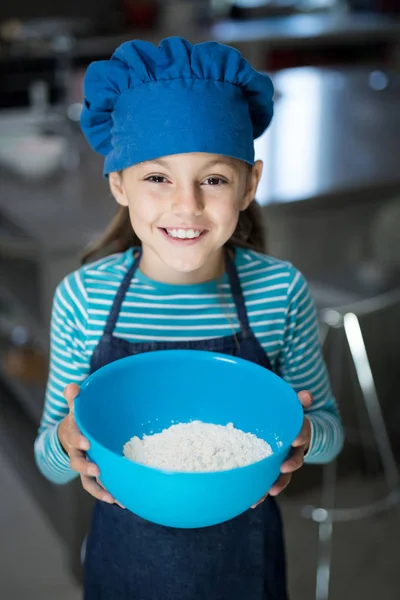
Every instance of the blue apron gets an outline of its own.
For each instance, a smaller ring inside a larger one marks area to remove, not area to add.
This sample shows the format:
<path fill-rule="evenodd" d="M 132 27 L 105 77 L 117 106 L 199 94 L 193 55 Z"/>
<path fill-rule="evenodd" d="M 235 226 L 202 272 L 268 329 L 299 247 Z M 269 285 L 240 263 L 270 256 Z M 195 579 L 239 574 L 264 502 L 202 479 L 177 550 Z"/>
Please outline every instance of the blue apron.
<path fill-rule="evenodd" d="M 284 546 L 282 524 L 278 506 L 274 498 L 268 496 L 265 502 L 234 519 L 220 525 L 201 529 L 175 529 L 152 524 L 115 505 L 97 501 L 94 510 L 91 529 L 88 537 L 84 569 L 84 600 L 287 600 Z M 239 279 L 234 263 L 226 251 L 226 267 L 232 294 L 242 331 L 231 336 L 199 341 L 180 341 L 163 343 L 131 343 L 113 335 L 123 300 L 141 260 L 138 255 L 123 280 L 117 293 L 102 337 L 92 356 L 91 373 L 111 362 L 124 357 L 150 351 L 170 349 L 192 349 L 218 352 L 252 361 L 270 370 L 270 362 L 264 350 L 251 330 Z"/>

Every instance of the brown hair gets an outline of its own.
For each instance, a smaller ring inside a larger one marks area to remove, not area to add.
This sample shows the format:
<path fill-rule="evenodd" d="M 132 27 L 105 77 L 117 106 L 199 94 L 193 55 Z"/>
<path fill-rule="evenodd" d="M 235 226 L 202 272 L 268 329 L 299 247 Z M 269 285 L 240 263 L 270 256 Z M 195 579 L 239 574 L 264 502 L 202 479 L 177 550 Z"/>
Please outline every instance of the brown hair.
<path fill-rule="evenodd" d="M 141 246 L 141 242 L 135 233 L 131 225 L 128 208 L 119 206 L 116 214 L 102 236 L 89 245 L 82 255 L 82 262 L 85 263 L 89 260 L 98 256 L 102 256 L 116 252 L 122 252 L 132 247 L 136 247 Z M 238 223 L 235 231 L 230 239 L 227 243 L 231 246 L 237 246 L 263 253 L 266 253 L 266 243 L 261 209 L 256 200 L 253 200 L 245 211 L 240 212 Z"/>

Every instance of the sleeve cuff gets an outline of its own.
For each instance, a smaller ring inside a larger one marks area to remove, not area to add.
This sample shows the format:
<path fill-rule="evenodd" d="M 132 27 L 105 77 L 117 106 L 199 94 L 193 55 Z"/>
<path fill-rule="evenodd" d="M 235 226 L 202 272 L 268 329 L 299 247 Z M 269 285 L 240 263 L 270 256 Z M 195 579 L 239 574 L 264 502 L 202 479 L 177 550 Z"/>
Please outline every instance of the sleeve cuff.
<path fill-rule="evenodd" d="M 307 418 L 310 424 L 311 433 L 310 434 L 310 443 L 307 451 L 304 455 L 304 459 L 306 463 L 307 462 L 307 458 L 312 458 L 315 435 L 315 427 L 312 419 L 309 415 L 305 415 Z"/>
<path fill-rule="evenodd" d="M 60 422 L 58 422 L 49 432 L 49 438 L 51 447 L 53 451 L 53 455 L 55 460 L 60 467 L 65 469 L 70 468 L 70 459 L 64 450 L 59 439 L 58 433 Z"/>

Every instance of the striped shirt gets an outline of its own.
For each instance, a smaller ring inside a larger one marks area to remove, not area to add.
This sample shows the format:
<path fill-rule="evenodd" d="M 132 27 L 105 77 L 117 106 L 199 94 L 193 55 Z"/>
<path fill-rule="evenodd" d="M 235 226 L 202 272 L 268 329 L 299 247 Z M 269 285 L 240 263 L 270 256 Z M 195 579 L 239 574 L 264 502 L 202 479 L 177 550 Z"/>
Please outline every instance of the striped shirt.
<path fill-rule="evenodd" d="M 340 451 L 343 440 L 342 428 L 321 353 L 316 313 L 307 283 L 301 273 L 289 263 L 251 251 L 236 248 L 235 262 L 242 288 L 251 328 L 268 355 L 273 369 L 297 391 L 309 390 L 314 398 L 312 406 L 306 412 L 311 423 L 312 439 L 306 462 L 321 463 L 329 461 Z M 123 278 L 133 261 L 133 250 L 127 252 L 112 255 L 82 267 L 65 278 L 56 289 L 52 311 L 50 368 L 44 410 L 35 446 L 35 456 L 39 468 L 48 479 L 56 483 L 66 483 L 78 475 L 70 467 L 68 457 L 63 450 L 58 439 L 58 425 L 69 410 L 62 390 L 70 382 L 81 384 L 89 374 L 91 356 L 101 337 L 115 296 Z M 219 280 L 189 285 L 173 285 L 152 281 L 138 269 L 125 296 L 114 332 L 115 336 L 133 342 L 200 340 L 231 335 L 240 328 L 226 272 Z"/>

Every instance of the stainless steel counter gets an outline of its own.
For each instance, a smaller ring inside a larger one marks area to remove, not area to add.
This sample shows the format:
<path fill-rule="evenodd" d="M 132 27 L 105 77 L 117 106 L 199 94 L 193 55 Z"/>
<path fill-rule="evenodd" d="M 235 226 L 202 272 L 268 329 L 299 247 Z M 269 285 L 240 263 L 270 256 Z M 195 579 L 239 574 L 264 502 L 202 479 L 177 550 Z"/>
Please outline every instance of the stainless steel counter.
<path fill-rule="evenodd" d="M 273 78 L 279 96 L 272 125 L 260 140 L 256 141 L 256 154 L 265 162 L 265 171 L 259 190 L 258 199 L 264 205 L 290 203 L 319 198 L 326 195 L 335 196 L 367 188 L 400 184 L 400 175 L 398 167 L 398 153 L 400 149 L 400 74 L 389 75 L 384 73 L 365 70 L 326 70 L 314 68 L 302 68 L 282 71 Z"/>

